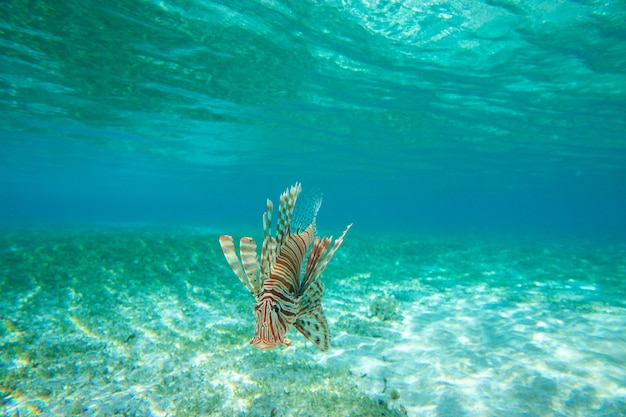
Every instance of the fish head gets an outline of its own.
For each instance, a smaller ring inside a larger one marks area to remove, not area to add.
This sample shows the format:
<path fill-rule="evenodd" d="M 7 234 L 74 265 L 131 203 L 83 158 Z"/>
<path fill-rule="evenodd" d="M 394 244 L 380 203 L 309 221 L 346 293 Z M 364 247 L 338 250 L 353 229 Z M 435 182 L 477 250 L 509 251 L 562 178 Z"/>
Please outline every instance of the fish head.
<path fill-rule="evenodd" d="M 250 343 L 259 349 L 263 350 L 272 348 L 280 344 L 290 346 L 290 341 L 285 337 L 289 323 L 288 323 L 278 303 L 268 297 L 262 297 L 255 306 L 254 311 L 256 319 L 256 331 L 254 336 Z"/>

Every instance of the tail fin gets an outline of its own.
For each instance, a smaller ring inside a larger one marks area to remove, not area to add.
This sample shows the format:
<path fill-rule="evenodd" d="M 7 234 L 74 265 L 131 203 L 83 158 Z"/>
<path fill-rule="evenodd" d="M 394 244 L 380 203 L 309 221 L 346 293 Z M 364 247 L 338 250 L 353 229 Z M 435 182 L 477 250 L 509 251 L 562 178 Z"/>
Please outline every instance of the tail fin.
<path fill-rule="evenodd" d="M 305 294 L 300 298 L 298 308 L 298 317 L 293 326 L 304 336 L 315 344 L 322 351 L 328 350 L 330 336 L 328 328 L 328 324 L 322 308 L 321 302 L 323 294 L 323 286 L 320 280 L 309 287 Z"/>

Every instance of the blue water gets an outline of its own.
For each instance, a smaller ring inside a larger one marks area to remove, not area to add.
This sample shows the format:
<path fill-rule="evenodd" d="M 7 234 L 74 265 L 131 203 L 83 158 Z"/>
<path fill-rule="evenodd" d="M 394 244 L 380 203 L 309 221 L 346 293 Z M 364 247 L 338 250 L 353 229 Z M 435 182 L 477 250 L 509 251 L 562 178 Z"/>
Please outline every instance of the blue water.
<path fill-rule="evenodd" d="M 626 230 L 626 97 L 626 8 L 620 1 L 558 2 L 505 1 L 467 2 L 153 2 L 121 1 L 111 5 L 86 1 L 55 4 L 13 1 L 2 3 L 1 119 L 0 216 L 4 223 L 147 222 L 214 224 L 247 220 L 249 203 L 261 201 L 273 190 L 280 190 L 297 180 L 323 190 L 327 197 L 326 215 L 343 225 L 348 219 L 364 227 L 538 230 L 546 232 L 623 234 Z"/>
<path fill-rule="evenodd" d="M 233 415 L 309 415 L 322 406 L 325 414 L 452 416 L 535 415 L 618 416 L 626 414 L 625 320 L 626 198 L 626 6 L 623 1 L 490 0 L 486 1 L 199 1 L 14 1 L 0 2 L 0 309 L 0 404 L 3 415 Z M 229 269 L 216 242 L 220 233 L 260 237 L 264 204 L 296 181 L 325 195 L 318 219 L 319 233 L 338 235 L 347 223 L 355 223 L 324 277 L 328 289 L 324 302 L 334 335 L 328 354 L 320 354 L 294 334 L 295 348 L 262 353 L 247 345 L 253 329 L 252 301 Z M 104 405 L 102 399 L 113 394 L 119 405 Z M 272 380 L 282 379 L 288 388 L 277 390 Z M 387 312 L 377 311 L 380 305 L 396 306 Z M 299 404 L 289 392 L 305 397 Z"/>

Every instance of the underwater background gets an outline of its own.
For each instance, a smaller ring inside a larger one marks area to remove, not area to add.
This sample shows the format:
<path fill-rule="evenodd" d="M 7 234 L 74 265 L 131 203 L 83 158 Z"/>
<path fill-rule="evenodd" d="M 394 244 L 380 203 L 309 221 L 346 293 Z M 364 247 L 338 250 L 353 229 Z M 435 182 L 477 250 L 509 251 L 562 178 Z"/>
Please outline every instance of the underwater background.
<path fill-rule="evenodd" d="M 614 0 L 248 1 L 157 0 L 77 1 L 6 0 L 0 4 L 0 416 L 592 416 L 626 416 L 626 3 Z M 277 203 L 280 192 L 297 181 L 325 196 L 317 220 L 318 233 L 337 237 L 349 222 L 354 225 L 324 274 L 324 307 L 331 330 L 330 350 L 322 353 L 292 329 L 292 345 L 261 352 L 248 344 L 254 333 L 253 299 L 231 271 L 217 242 L 220 234 L 261 238 L 266 197 Z"/>

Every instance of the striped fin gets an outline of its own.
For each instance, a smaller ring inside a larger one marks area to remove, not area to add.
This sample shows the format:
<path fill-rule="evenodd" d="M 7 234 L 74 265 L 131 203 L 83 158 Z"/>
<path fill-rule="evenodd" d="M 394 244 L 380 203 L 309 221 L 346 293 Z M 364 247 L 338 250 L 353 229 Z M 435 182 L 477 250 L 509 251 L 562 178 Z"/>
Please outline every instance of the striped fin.
<path fill-rule="evenodd" d="M 301 294 L 304 294 L 313 281 L 315 269 L 320 262 L 323 258 L 330 244 L 331 239 L 326 237 L 322 239 L 316 237 L 311 250 L 309 254 L 304 274 L 301 285 Z"/>
<path fill-rule="evenodd" d="M 219 241 L 226 259 L 234 273 L 235 273 L 244 286 L 254 295 L 255 294 L 254 289 L 251 285 L 246 275 L 239 259 L 236 254 L 233 239 L 231 236 L 223 235 L 219 237 Z"/>
<path fill-rule="evenodd" d="M 279 254 L 282 246 L 290 235 L 290 224 L 296 202 L 301 191 L 301 183 L 296 183 L 282 193 L 280 197 L 277 229 L 276 238 L 278 247 L 277 247 Z"/>
<path fill-rule="evenodd" d="M 334 255 L 337 250 L 341 245 L 346 234 L 353 224 L 349 224 L 340 237 L 335 240 L 333 246 L 326 252 L 323 256 L 318 259 L 317 263 L 310 266 L 307 261 L 307 268 L 312 268 L 310 275 L 307 280 L 307 286 L 309 282 L 315 282 L 323 272 L 327 265 Z"/>
<path fill-rule="evenodd" d="M 260 275 L 260 285 L 262 286 L 264 282 L 269 276 L 277 255 L 276 250 L 276 239 L 272 236 L 271 229 L 271 221 L 273 209 L 273 204 L 271 200 L 267 199 L 267 210 L 263 215 L 263 223 L 264 239 L 261 251 L 261 262 L 260 267 L 261 271 Z"/>
<path fill-rule="evenodd" d="M 277 243 L 275 237 L 267 236 L 264 240 L 262 247 L 261 254 L 261 285 L 269 277 L 277 255 L 276 254 Z"/>
<path fill-rule="evenodd" d="M 264 238 L 266 238 L 271 235 L 271 221 L 273 209 L 273 203 L 271 200 L 267 199 L 267 209 L 265 213 L 263 215 L 263 224 Z"/>
<path fill-rule="evenodd" d="M 249 237 L 242 237 L 240 241 L 240 256 L 246 276 L 255 297 L 260 293 L 261 287 L 259 276 L 259 263 L 257 255 L 257 246 L 253 239 Z"/>

